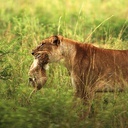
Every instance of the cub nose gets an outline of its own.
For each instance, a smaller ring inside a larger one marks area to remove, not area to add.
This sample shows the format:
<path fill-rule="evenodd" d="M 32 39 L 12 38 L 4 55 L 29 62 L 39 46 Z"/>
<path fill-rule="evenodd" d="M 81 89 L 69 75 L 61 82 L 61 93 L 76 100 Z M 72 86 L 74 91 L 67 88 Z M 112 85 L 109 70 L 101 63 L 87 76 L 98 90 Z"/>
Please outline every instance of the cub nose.
<path fill-rule="evenodd" d="M 29 82 L 33 81 L 33 79 L 31 78 L 29 78 Z"/>

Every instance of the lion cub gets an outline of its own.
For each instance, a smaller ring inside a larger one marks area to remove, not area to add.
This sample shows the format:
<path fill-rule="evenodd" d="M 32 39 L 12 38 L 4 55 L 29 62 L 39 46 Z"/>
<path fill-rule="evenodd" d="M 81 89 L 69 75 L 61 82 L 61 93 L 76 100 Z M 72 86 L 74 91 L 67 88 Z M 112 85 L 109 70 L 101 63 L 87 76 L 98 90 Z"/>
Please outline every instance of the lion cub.
<path fill-rule="evenodd" d="M 40 90 L 46 82 L 47 80 L 46 72 L 48 61 L 49 60 L 47 52 L 38 52 L 35 56 L 35 58 L 30 68 L 29 73 L 30 78 L 29 79 L 30 84 L 35 88 L 35 89 Z"/>

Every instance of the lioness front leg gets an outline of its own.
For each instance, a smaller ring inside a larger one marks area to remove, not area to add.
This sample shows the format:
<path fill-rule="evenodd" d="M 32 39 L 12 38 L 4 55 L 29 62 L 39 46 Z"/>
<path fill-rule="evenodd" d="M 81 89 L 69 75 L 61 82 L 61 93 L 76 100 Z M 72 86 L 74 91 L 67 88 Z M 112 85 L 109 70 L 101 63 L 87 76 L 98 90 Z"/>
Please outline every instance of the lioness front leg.
<path fill-rule="evenodd" d="M 72 79 L 73 88 L 74 86 L 75 88 L 75 98 L 77 98 L 77 97 L 81 99 L 82 103 L 83 104 L 85 109 L 83 109 L 79 116 L 80 116 L 80 119 L 84 119 L 89 116 L 92 112 L 92 103 L 94 96 L 95 93 L 94 92 L 91 88 L 84 84 L 80 81 L 78 80 L 80 79 Z"/>

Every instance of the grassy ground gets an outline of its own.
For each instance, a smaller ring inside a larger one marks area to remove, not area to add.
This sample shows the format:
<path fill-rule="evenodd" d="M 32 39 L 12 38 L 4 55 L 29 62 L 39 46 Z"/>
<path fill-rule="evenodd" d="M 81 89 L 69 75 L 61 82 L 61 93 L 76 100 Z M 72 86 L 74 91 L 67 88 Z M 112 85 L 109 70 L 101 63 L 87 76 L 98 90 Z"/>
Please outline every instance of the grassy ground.
<path fill-rule="evenodd" d="M 93 111 L 91 116 L 84 120 L 79 120 L 79 115 L 84 108 L 80 103 L 79 99 L 74 101 L 73 92 L 67 71 L 63 66 L 56 64 L 52 64 L 47 74 L 49 78 L 45 87 L 30 99 L 28 98 L 32 88 L 28 86 L 28 71 L 33 59 L 30 53 L 33 48 L 44 38 L 58 34 L 80 41 L 85 42 L 92 43 L 101 47 L 117 49 L 128 49 L 128 7 L 127 9 L 128 2 L 125 0 L 75 0 L 53 0 L 55 1 L 47 0 L 0 0 L 0 100 L 0 128 L 23 128 L 21 127 L 28 128 L 128 128 L 128 99 L 128 92 L 110 94 L 112 93 L 100 94 L 93 100 Z"/>

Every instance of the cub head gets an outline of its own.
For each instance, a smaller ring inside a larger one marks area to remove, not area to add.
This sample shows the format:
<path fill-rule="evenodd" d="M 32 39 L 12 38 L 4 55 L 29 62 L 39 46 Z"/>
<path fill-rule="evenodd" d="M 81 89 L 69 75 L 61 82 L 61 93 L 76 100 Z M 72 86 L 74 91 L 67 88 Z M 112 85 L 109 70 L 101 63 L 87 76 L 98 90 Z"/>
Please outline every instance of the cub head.
<path fill-rule="evenodd" d="M 52 36 L 48 38 L 43 40 L 40 45 L 35 48 L 32 52 L 32 55 L 35 56 L 36 56 L 36 53 L 41 52 L 46 52 L 44 51 L 48 52 L 49 60 L 49 62 L 56 62 L 60 61 L 63 57 L 62 50 L 60 46 L 62 41 L 63 41 L 63 37 L 61 36 Z"/>
<path fill-rule="evenodd" d="M 38 90 L 40 90 L 46 82 L 47 81 L 46 72 L 46 66 L 48 62 L 49 59 L 48 56 L 47 52 L 39 52 L 35 54 L 35 57 L 33 62 L 30 68 L 29 73 L 29 82 L 32 86 Z"/>

